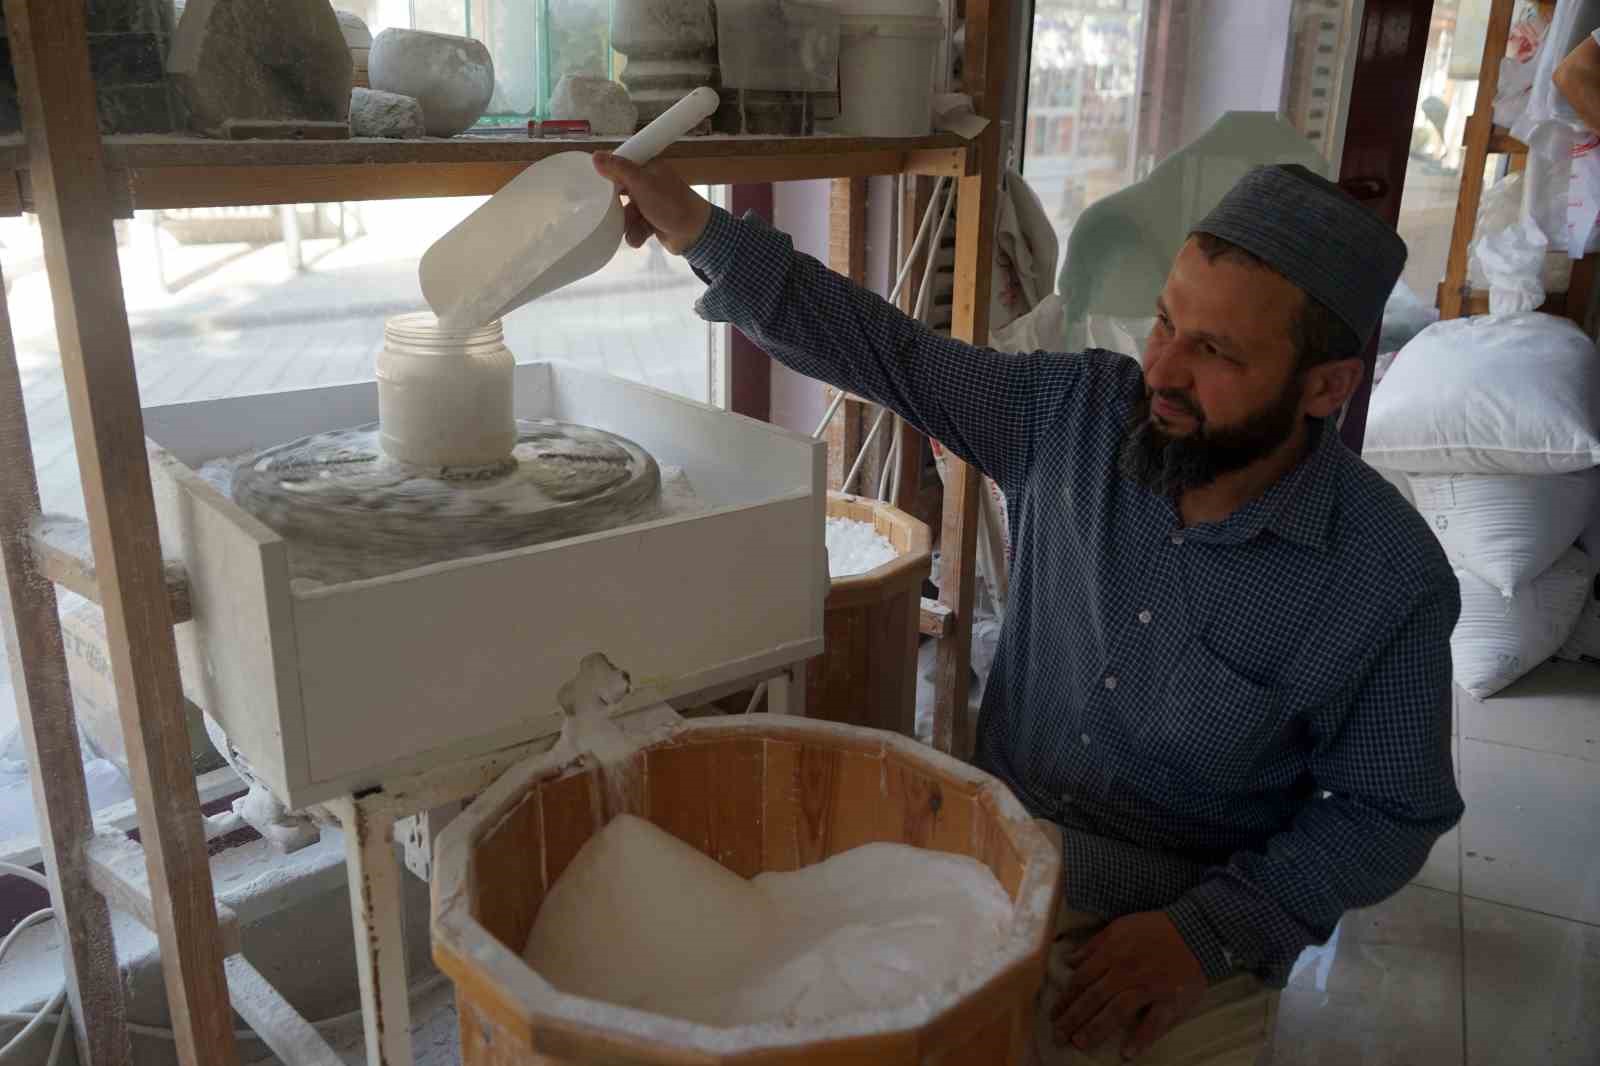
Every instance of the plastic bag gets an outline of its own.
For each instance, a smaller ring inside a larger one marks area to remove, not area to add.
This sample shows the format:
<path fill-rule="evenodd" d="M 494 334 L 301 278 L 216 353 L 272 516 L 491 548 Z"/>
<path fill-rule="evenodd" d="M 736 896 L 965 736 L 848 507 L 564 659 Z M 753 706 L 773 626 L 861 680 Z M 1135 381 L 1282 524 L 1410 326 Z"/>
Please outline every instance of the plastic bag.
<path fill-rule="evenodd" d="M 1403 280 L 1397 282 L 1386 303 L 1381 325 L 1378 350 L 1381 355 L 1395 353 L 1414 337 L 1439 319 L 1440 313 L 1433 305 L 1422 300 Z M 1387 368 L 1387 361 L 1382 365 Z"/>
<path fill-rule="evenodd" d="M 1600 248 L 1600 141 L 1587 129 L 1552 80 L 1556 66 L 1600 24 L 1600 0 L 1562 0 L 1536 56 L 1532 85 L 1525 107 L 1510 125 L 1511 134 L 1529 146 L 1526 206 L 1552 248 L 1563 250 L 1574 260 Z"/>
<path fill-rule="evenodd" d="M 1481 263 L 1489 284 L 1489 309 L 1492 314 L 1534 310 L 1544 302 L 1545 291 L 1541 281 L 1541 270 L 1548 245 L 1545 235 L 1531 218 L 1523 218 L 1513 225 L 1480 237 L 1473 242 L 1471 254 Z"/>
<path fill-rule="evenodd" d="M 1053 293 L 1048 295 L 1030 310 L 1003 326 L 991 328 L 989 342 L 991 347 L 1000 351 L 1019 353 L 1038 351 L 1056 352 L 1063 350 L 1064 328 L 1063 320 L 1064 304 L 1061 295 Z"/>
<path fill-rule="evenodd" d="M 1524 0 L 1517 9 L 1508 39 L 1507 54 L 1502 60 L 1493 109 L 1494 124 L 1510 129 L 1521 118 L 1528 105 L 1537 69 L 1536 60 L 1550 25 L 1535 4 Z"/>
<path fill-rule="evenodd" d="M 1534 211 L 1533 196 L 1525 186 L 1523 172 L 1513 172 L 1487 189 L 1481 199 L 1475 232 L 1481 235 L 1505 229 L 1519 221 L 1524 210 Z M 1567 290 L 1571 269 L 1571 262 L 1564 247 L 1547 249 L 1541 272 L 1541 285 L 1546 292 L 1561 292 Z M 1540 196 L 1554 196 L 1554 204 L 1540 204 L 1537 209 L 1544 214 L 1536 219 L 1542 232 L 1546 232 L 1544 218 L 1552 208 L 1558 212 L 1565 212 L 1568 196 L 1565 183 L 1541 189 Z M 1482 263 L 1476 255 L 1469 255 L 1468 282 L 1475 289 L 1489 289 L 1489 282 Z"/>
<path fill-rule="evenodd" d="M 1559 122 L 1571 128 L 1581 128 L 1581 120 L 1553 82 L 1555 68 L 1581 41 L 1600 25 L 1600 0 L 1561 0 L 1534 61 L 1534 76 L 1526 108 L 1509 129 L 1513 136 L 1532 146 L 1531 136 L 1540 125 L 1549 122 Z"/>

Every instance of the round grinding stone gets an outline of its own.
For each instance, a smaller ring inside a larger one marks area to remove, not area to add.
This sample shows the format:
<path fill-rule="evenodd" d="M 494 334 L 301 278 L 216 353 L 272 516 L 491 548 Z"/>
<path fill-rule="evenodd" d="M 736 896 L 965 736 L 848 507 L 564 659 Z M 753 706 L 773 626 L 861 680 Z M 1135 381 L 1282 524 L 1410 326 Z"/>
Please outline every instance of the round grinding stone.
<path fill-rule="evenodd" d="M 233 475 L 232 492 L 235 501 L 290 543 L 292 577 L 328 584 L 373 577 L 435 562 L 512 549 L 614 528 L 654 516 L 660 499 L 660 474 L 655 459 L 633 442 L 601 430 L 544 419 L 518 420 L 518 439 L 508 461 L 490 468 L 426 468 L 391 460 L 379 447 L 377 423 L 313 435 L 269 448 L 240 464 Z"/>

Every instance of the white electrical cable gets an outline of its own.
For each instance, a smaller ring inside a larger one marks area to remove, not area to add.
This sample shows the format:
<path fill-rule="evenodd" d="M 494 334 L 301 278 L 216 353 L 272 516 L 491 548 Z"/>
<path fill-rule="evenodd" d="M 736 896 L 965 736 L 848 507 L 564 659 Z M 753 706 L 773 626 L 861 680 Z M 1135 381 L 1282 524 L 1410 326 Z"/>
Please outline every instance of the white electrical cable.
<path fill-rule="evenodd" d="M 812 435 L 813 440 L 820 439 L 839 408 L 848 394 L 845 390 L 838 390 L 830 405 L 821 419 Z"/>
<path fill-rule="evenodd" d="M 744 714 L 747 715 L 751 714 L 765 693 L 768 685 L 767 681 L 762 681 L 756 687 L 746 708 Z"/>
<path fill-rule="evenodd" d="M 899 452 L 901 419 L 896 415 L 891 424 L 891 443 L 880 476 L 876 496 L 878 500 L 885 502 L 892 502 L 888 496 L 891 475 L 895 467 Z"/>
<path fill-rule="evenodd" d="M 937 179 L 935 187 L 910 250 L 906 253 L 895 282 L 887 299 L 891 304 L 897 299 L 910 271 L 912 264 L 926 239 L 934 208 L 949 179 L 942 176 Z"/>
<path fill-rule="evenodd" d="M 949 179 L 942 176 L 937 179 L 933 195 L 925 211 L 914 241 L 901 266 L 895 282 L 887 299 L 892 304 L 898 297 L 909 274 L 910 269 L 927 235 L 939 197 Z M 820 439 L 846 397 L 846 392 L 842 390 L 837 393 L 812 435 L 813 439 Z M 934 253 L 930 251 L 929 262 L 933 261 Z"/>
<path fill-rule="evenodd" d="M 64 979 L 62 985 L 43 1008 L 32 1014 L 23 1014 L 4 1019 L 24 1023 L 22 1029 L 0 1046 L 0 1063 L 9 1061 L 18 1054 L 23 1043 L 33 1032 L 51 1020 L 57 1021 L 57 1031 L 46 1066 L 55 1066 L 62 1042 L 62 1031 L 65 1024 L 66 1012 L 56 1015 L 66 998 L 66 984 Z M 26 929 L 55 917 L 53 909 L 46 908 L 30 914 L 21 920 L 0 943 L 0 963 L 7 952 Z M 47 890 L 50 885 L 44 876 L 29 868 L 0 861 L 0 875 L 14 876 Z"/>
<path fill-rule="evenodd" d="M 932 280 L 940 244 L 956 198 L 953 189 L 944 204 L 938 226 L 935 230 L 918 293 L 918 297 L 913 316 L 918 322 L 924 322 L 931 304 Z M 879 482 L 877 498 L 891 502 L 899 496 L 900 488 L 901 453 L 903 445 L 902 419 L 896 414 L 891 444 Z M 928 206 L 930 215 L 940 190 L 936 188 L 935 193 Z"/>
<path fill-rule="evenodd" d="M 855 461 L 840 486 L 840 491 L 848 494 L 851 485 L 861 468 L 868 453 L 869 448 L 890 411 L 887 407 L 883 407 L 874 421 L 861 445 Z"/>

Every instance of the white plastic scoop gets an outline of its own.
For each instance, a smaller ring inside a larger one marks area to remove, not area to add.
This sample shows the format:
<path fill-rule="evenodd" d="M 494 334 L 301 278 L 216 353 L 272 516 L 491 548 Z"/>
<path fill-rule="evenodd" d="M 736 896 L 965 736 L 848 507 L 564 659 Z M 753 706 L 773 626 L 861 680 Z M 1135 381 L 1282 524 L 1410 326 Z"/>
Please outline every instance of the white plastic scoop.
<path fill-rule="evenodd" d="M 454 329 L 477 328 L 542 295 L 585 277 L 605 265 L 615 253 L 624 235 L 624 211 L 614 185 L 595 171 L 589 152 L 571 151 L 551 155 L 526 169 L 431 246 L 421 259 L 419 273 L 422 292 L 442 325 Z M 713 113 L 720 101 L 713 89 L 702 87 L 690 93 L 620 146 L 615 154 L 642 166 Z"/>

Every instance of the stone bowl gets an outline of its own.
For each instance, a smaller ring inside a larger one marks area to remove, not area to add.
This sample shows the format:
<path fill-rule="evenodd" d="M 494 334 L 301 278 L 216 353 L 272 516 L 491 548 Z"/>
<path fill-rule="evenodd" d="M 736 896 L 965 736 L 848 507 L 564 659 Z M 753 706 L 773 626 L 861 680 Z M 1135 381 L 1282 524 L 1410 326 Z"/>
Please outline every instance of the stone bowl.
<path fill-rule="evenodd" d="M 372 89 L 413 97 L 421 104 L 426 134 L 435 137 L 451 137 L 470 127 L 481 115 L 491 99 L 495 83 L 493 61 L 486 47 L 475 39 L 425 31 L 388 28 L 374 38 L 368 58 L 368 78 Z"/>

